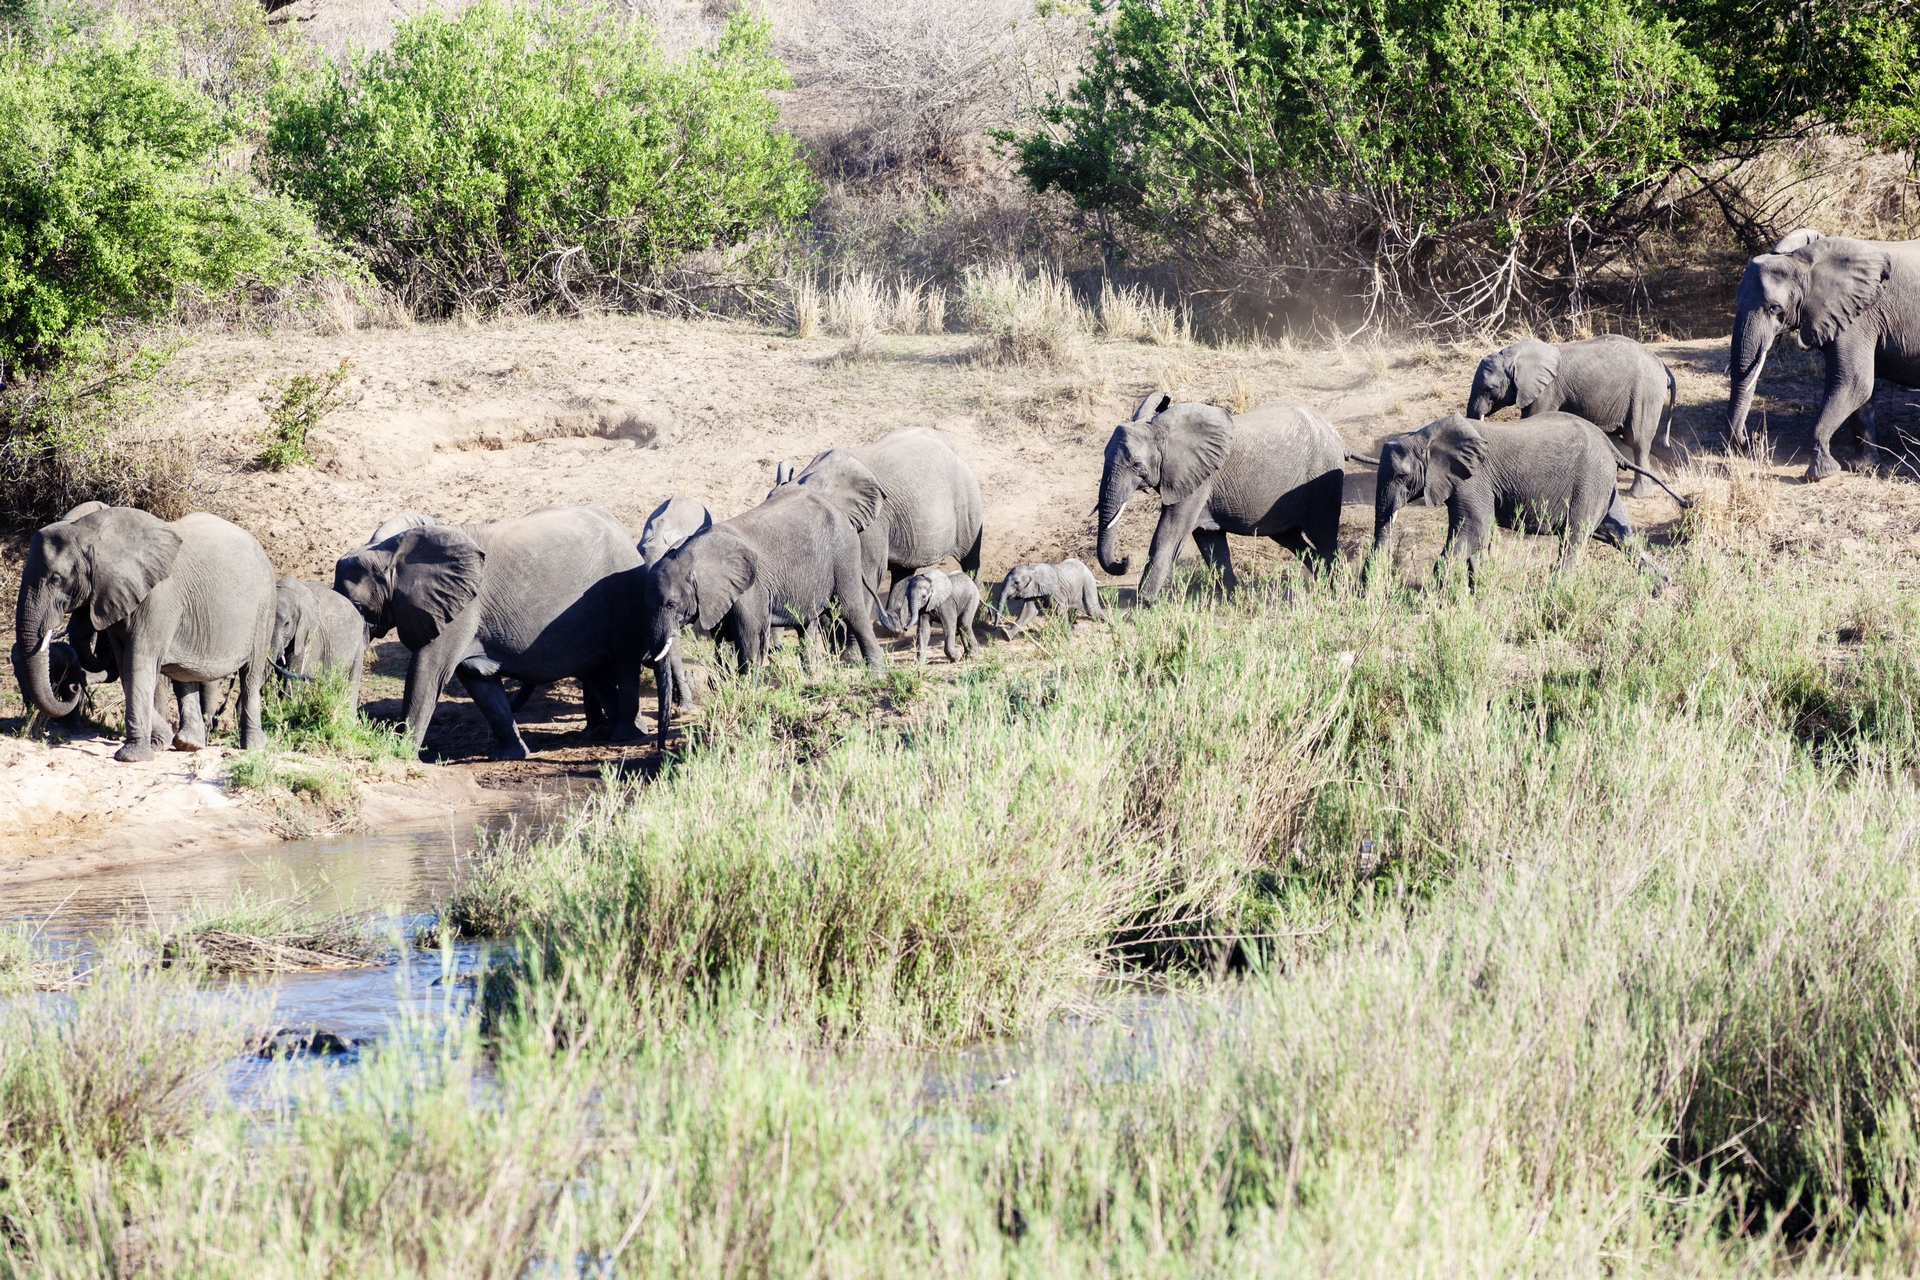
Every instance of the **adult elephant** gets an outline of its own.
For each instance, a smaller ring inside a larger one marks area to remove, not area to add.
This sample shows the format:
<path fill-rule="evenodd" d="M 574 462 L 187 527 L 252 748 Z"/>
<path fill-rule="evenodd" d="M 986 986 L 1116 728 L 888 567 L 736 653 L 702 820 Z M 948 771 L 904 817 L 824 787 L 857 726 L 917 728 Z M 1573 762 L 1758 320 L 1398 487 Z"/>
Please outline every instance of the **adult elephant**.
<path fill-rule="evenodd" d="M 1100 522 L 1097 557 L 1108 575 L 1127 574 L 1133 559 L 1118 557 L 1116 524 L 1127 503 L 1141 488 L 1157 491 L 1162 507 L 1137 595 L 1146 601 L 1165 588 L 1180 541 L 1191 535 L 1208 564 L 1219 571 L 1228 589 L 1235 583 L 1226 534 L 1266 536 L 1297 554 L 1309 565 L 1331 565 L 1335 557 L 1347 452 L 1341 439 L 1322 415 L 1304 406 L 1274 401 L 1235 417 L 1212 405 L 1174 402 L 1168 393 L 1158 390 L 1142 400 L 1131 420 L 1117 426 L 1107 446 L 1097 511 Z"/>
<path fill-rule="evenodd" d="M 650 514 L 637 548 L 644 568 L 651 575 L 668 554 L 689 540 L 711 529 L 714 523 L 707 507 L 694 498 L 673 494 Z M 669 645 L 653 664 L 657 695 L 657 720 L 663 741 L 675 704 L 686 710 L 692 707 L 691 685 L 686 677 L 678 645 Z"/>
<path fill-rule="evenodd" d="M 456 673 L 490 725 L 494 760 L 524 759 L 529 754 L 501 685 L 504 676 L 535 685 L 575 676 L 609 709 L 613 739 L 627 742 L 638 737 L 638 554 L 627 530 L 609 513 L 593 507 L 546 507 L 514 520 L 485 524 L 420 526 L 344 556 L 336 563 L 334 589 L 351 601 L 377 636 L 394 627 L 412 655 L 404 693 L 408 729 L 415 748 L 422 744 L 445 682 Z"/>
<path fill-rule="evenodd" d="M 645 577 L 648 649 L 657 671 L 666 661 L 681 629 L 692 622 L 732 648 L 742 671 L 762 665 L 772 647 L 774 628 L 785 625 L 800 630 L 804 652 L 834 605 L 869 667 L 884 670 L 887 662 L 873 631 L 876 615 L 884 613 L 863 570 L 855 520 L 818 493 L 804 486 L 779 489 L 760 505 L 694 536 L 667 554 Z M 877 486 L 869 485 L 863 513 L 870 515 L 880 502 Z M 663 692 L 659 730 L 663 746 L 668 727 L 666 696 Z"/>
<path fill-rule="evenodd" d="M 978 577 L 983 535 L 983 506 L 978 480 L 952 447 L 945 434 L 929 427 L 898 428 L 869 445 L 827 450 L 798 471 L 785 461 L 776 472 L 776 487 L 791 483 L 813 488 L 851 516 L 865 509 L 862 496 L 868 485 L 877 485 L 882 500 L 876 516 L 855 522 L 860 536 L 862 569 L 878 595 L 885 574 L 892 573 L 887 612 L 899 617 L 898 595 L 912 574 L 952 557 L 967 574 Z"/>
<path fill-rule="evenodd" d="M 263 548 L 249 533 L 213 515 L 197 512 L 170 523 L 134 508 L 109 507 L 37 530 L 30 546 L 17 601 L 18 673 L 26 700 L 51 718 L 72 710 L 50 680 L 49 657 L 53 633 L 73 615 L 108 645 L 121 678 L 126 705 L 126 739 L 115 758 L 124 762 L 152 759 L 156 744 L 191 750 L 206 746 L 202 691 L 227 676 L 239 676 L 242 747 L 263 747 L 260 693 L 268 662 L 274 611 L 274 575 Z M 173 679 L 181 703 L 181 725 L 175 734 L 155 709 L 161 676 Z"/>
<path fill-rule="evenodd" d="M 1871 400 L 1876 377 L 1920 388 L 1920 241 L 1886 242 L 1824 236 L 1802 228 L 1749 262 L 1738 291 L 1731 347 L 1728 435 L 1737 446 L 1747 444 L 1746 422 L 1765 359 L 1781 331 L 1791 331 L 1800 347 L 1821 349 L 1826 360 L 1822 405 L 1814 429 L 1814 456 L 1805 475 L 1809 481 L 1836 475 L 1840 468 L 1830 449 L 1832 435 L 1851 418 L 1864 453 L 1876 446 Z"/>

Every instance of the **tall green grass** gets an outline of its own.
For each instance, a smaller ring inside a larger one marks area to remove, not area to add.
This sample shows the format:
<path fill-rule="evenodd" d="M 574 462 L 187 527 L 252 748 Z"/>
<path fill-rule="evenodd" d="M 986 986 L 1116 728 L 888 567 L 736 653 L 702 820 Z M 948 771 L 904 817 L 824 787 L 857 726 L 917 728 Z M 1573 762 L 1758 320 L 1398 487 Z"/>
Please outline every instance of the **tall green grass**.
<path fill-rule="evenodd" d="M 402 1028 L 353 1075 L 285 1070 L 264 1123 L 220 1106 L 63 1190 L 0 1191 L 11 1241 L 0 1274 L 94 1274 L 107 1264 L 162 1275 L 617 1273 L 623 1275 L 1886 1274 L 1920 1266 L 1920 939 L 1912 610 L 1877 567 L 1745 560 L 1700 547 L 1674 557 L 1676 587 L 1657 599 L 1628 565 L 1598 555 L 1556 582 L 1524 551 L 1496 564 L 1477 595 L 1316 590 L 1180 602 L 963 667 L 954 679 L 896 683 L 788 664 L 715 693 L 694 742 L 652 785 L 618 785 L 542 837 L 502 842 L 457 907 L 520 943 L 477 1013 Z"/>

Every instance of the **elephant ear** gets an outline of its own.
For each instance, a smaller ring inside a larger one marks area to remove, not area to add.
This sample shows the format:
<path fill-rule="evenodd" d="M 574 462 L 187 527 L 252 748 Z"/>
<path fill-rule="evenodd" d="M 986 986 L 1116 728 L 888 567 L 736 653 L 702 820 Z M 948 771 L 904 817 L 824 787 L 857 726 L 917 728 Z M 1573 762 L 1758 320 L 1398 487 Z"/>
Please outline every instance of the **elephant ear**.
<path fill-rule="evenodd" d="M 149 513 L 134 508 L 110 507 L 82 517 L 71 526 L 83 536 L 92 570 L 92 592 L 88 613 L 94 630 L 104 630 L 128 617 L 159 582 L 169 575 L 183 544 L 180 535 L 167 523 Z"/>
<path fill-rule="evenodd" d="M 1770 252 L 1776 254 L 1790 254 L 1809 244 L 1822 240 L 1824 235 L 1817 230 L 1810 228 L 1799 228 L 1785 236 L 1774 245 Z"/>
<path fill-rule="evenodd" d="M 782 459 L 776 465 L 775 487 L 789 483 L 794 477 L 796 473 L 796 465 L 792 460 Z"/>
<path fill-rule="evenodd" d="M 798 484 L 821 494 L 852 521 L 856 531 L 863 531 L 879 517 L 885 495 L 877 476 L 862 462 L 848 451 L 836 449 L 818 455 L 798 477 Z"/>
<path fill-rule="evenodd" d="M 408 531 L 396 541 L 392 563 L 392 613 L 403 644 L 416 651 L 435 639 L 477 596 L 483 579 L 485 554 L 466 533 L 454 526 L 433 526 Z"/>
<path fill-rule="evenodd" d="M 1891 260 L 1884 251 L 1861 241 L 1824 238 L 1798 250 L 1791 256 L 1808 259 L 1813 267 L 1800 315 L 1800 332 L 1803 343 L 1810 348 L 1823 348 L 1877 299 L 1890 274 Z"/>
<path fill-rule="evenodd" d="M 1171 407 L 1173 403 L 1171 393 L 1163 389 L 1156 389 L 1142 399 L 1132 416 L 1132 421 L 1143 421 L 1150 420 Z"/>
<path fill-rule="evenodd" d="M 715 530 L 686 545 L 681 554 L 696 547 L 698 551 L 691 578 L 698 615 L 698 625 L 704 632 L 712 630 L 757 579 L 756 563 L 745 543 L 734 535 Z"/>
<path fill-rule="evenodd" d="M 1514 345 L 1512 375 L 1516 406 L 1524 410 L 1544 392 L 1558 374 L 1560 362 L 1560 351 L 1557 346 L 1537 340 L 1528 340 Z"/>
<path fill-rule="evenodd" d="M 1427 450 L 1426 483 L 1426 501 L 1433 505 L 1445 504 L 1458 484 L 1472 478 L 1486 463 L 1488 445 L 1484 436 L 1465 417 L 1453 416 L 1434 425 Z"/>
<path fill-rule="evenodd" d="M 1164 506 L 1181 502 L 1210 480 L 1227 458 L 1234 430 L 1233 418 L 1217 406 L 1194 403 L 1175 405 L 1155 417 L 1152 424 L 1158 437 L 1160 460 L 1158 488 Z"/>

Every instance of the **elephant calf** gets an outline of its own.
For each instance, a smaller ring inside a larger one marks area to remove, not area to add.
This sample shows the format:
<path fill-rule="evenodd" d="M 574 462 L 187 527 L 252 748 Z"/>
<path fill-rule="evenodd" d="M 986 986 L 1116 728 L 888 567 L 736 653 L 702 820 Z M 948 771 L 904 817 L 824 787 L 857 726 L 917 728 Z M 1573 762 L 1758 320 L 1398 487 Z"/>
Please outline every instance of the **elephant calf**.
<path fill-rule="evenodd" d="M 1028 563 L 1015 566 L 1007 574 L 997 590 L 997 608 L 1003 615 L 1010 611 L 1010 601 L 1019 601 L 1020 614 L 1007 625 L 1007 633 L 1010 639 L 1032 622 L 1042 601 L 1071 614 L 1076 609 L 1096 620 L 1108 620 L 1099 600 L 1097 583 L 1087 566 L 1076 558 L 1070 557 L 1056 564 Z"/>
<path fill-rule="evenodd" d="M 351 706 L 357 708 L 368 639 L 367 624 L 353 603 L 326 584 L 282 577 L 276 585 L 275 619 L 271 645 L 273 662 L 283 674 L 308 678 L 326 669 L 343 669 L 348 675 Z"/>
<path fill-rule="evenodd" d="M 978 586 L 968 574 L 929 568 L 917 572 L 904 582 L 901 594 L 905 616 L 900 621 L 901 627 L 917 632 L 917 662 L 926 663 L 932 623 L 937 615 L 942 627 L 944 652 L 950 662 L 958 662 L 964 654 L 971 655 L 978 649 L 973 624 L 982 601 Z"/>
<path fill-rule="evenodd" d="M 1515 404 L 1527 420 L 1554 411 L 1580 416 L 1609 434 L 1625 434 L 1639 468 L 1629 496 L 1652 496 L 1653 482 L 1647 470 L 1664 419 L 1666 461 L 1683 464 L 1686 455 L 1672 451 L 1671 428 L 1676 386 L 1671 370 L 1640 343 L 1621 335 L 1604 335 L 1560 345 L 1528 338 L 1485 357 L 1476 369 L 1466 415 L 1474 420 Z"/>
<path fill-rule="evenodd" d="M 1530 534 L 1560 534 L 1563 543 L 1558 570 L 1569 569 L 1588 536 L 1622 548 L 1632 531 L 1615 483 L 1620 464 L 1605 436 L 1593 424 L 1571 414 L 1545 413 L 1521 423 L 1471 421 L 1456 414 L 1387 440 L 1382 447 L 1377 480 L 1374 555 L 1385 549 L 1399 511 L 1410 502 L 1447 506 L 1447 537 L 1440 562 L 1465 555 L 1470 590 L 1496 524 Z M 1666 576 L 1642 553 L 1639 563 L 1664 581 Z"/>

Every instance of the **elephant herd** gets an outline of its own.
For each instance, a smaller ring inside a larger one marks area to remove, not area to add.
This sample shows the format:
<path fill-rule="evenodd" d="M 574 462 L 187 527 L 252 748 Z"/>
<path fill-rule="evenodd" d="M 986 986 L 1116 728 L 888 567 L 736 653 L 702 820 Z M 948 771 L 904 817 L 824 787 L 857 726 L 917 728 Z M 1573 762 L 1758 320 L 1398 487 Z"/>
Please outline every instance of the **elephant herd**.
<path fill-rule="evenodd" d="M 393 517 L 337 562 L 331 584 L 278 578 L 253 536 L 209 513 L 167 522 L 141 510 L 88 503 L 34 533 L 19 588 L 13 661 L 25 699 L 50 719 L 75 715 L 89 683 L 120 681 L 127 703 L 122 761 L 204 746 L 222 681 L 235 679 L 242 746 L 263 745 L 261 697 L 269 669 L 293 679 L 345 667 L 356 699 L 367 643 L 393 630 L 410 654 L 403 704 L 412 744 L 422 744 L 444 686 L 457 676 L 489 724 L 496 760 L 528 755 L 514 717 L 534 687 L 570 677 L 582 684 L 588 725 L 618 742 L 640 739 L 640 668 L 651 667 L 663 740 L 674 708 L 691 703 L 678 640 L 688 625 L 717 638 L 745 669 L 764 662 L 782 628 L 799 632 L 805 653 L 825 638 L 877 669 L 886 663 L 875 629 L 916 634 L 921 662 L 938 619 L 951 661 L 973 652 L 984 519 L 979 482 L 939 431 L 905 427 L 863 447 L 828 449 L 802 468 L 782 462 L 764 502 L 719 522 L 697 500 L 674 496 L 654 510 L 637 542 L 615 517 L 595 507 L 548 507 L 499 523 L 453 525 L 413 512 Z M 1315 570 L 1334 561 L 1348 461 L 1375 468 L 1374 551 L 1382 550 L 1407 503 L 1447 507 L 1444 561 L 1465 558 L 1470 587 L 1495 526 L 1561 537 L 1564 570 L 1589 536 L 1622 547 L 1632 532 L 1616 484 L 1619 469 L 1634 473 L 1633 496 L 1651 494 L 1656 455 L 1669 466 L 1685 459 L 1671 444 L 1674 377 L 1645 347 L 1621 336 L 1554 344 L 1527 339 L 1487 356 L 1476 369 L 1465 412 L 1385 440 L 1377 460 L 1351 453 L 1323 414 L 1301 404 L 1267 403 L 1238 414 L 1153 391 L 1107 441 L 1096 506 L 1098 561 L 1110 576 L 1129 573 L 1116 525 L 1131 500 L 1149 490 L 1161 508 L 1135 598 L 1148 602 L 1166 587 L 1179 546 L 1189 537 L 1229 590 L 1235 581 L 1226 535 L 1269 537 Z M 1829 441 L 1850 420 L 1864 452 L 1877 447 L 1870 401 L 1875 377 L 1920 384 L 1920 243 L 1867 242 L 1798 231 L 1749 263 L 1738 293 L 1729 373 L 1728 439 L 1741 446 L 1761 367 L 1781 331 L 1825 352 L 1827 375 L 1808 479 L 1837 471 Z M 1090 570 L 1074 559 L 1013 567 L 996 599 L 1016 634 L 1043 604 L 1105 617 Z M 177 730 L 168 724 L 163 682 L 178 700 Z M 1506 406 L 1520 409 L 1520 423 L 1487 420 Z"/>

